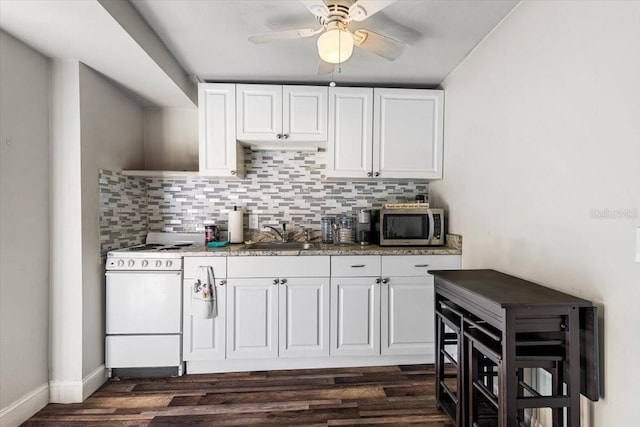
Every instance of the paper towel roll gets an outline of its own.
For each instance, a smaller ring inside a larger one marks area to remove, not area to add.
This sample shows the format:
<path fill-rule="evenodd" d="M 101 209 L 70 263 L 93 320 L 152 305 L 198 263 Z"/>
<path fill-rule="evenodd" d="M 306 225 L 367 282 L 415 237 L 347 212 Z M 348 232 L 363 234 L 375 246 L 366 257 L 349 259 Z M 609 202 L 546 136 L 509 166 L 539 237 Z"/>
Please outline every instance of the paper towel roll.
<path fill-rule="evenodd" d="M 242 210 L 234 210 L 229 212 L 228 220 L 228 224 L 229 238 L 230 243 L 241 243 L 244 241 L 243 230 L 243 214 Z"/>

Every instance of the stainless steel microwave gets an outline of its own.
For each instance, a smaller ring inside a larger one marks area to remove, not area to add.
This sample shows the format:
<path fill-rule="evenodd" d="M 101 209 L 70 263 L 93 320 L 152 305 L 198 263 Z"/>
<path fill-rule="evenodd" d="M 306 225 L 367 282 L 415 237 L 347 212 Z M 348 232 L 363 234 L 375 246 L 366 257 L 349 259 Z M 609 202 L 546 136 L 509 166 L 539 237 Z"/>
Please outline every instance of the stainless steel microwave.
<path fill-rule="evenodd" d="M 373 242 L 383 246 L 437 246 L 445 244 L 445 222 L 443 209 L 434 209 L 422 208 L 382 209 L 373 211 Z"/>

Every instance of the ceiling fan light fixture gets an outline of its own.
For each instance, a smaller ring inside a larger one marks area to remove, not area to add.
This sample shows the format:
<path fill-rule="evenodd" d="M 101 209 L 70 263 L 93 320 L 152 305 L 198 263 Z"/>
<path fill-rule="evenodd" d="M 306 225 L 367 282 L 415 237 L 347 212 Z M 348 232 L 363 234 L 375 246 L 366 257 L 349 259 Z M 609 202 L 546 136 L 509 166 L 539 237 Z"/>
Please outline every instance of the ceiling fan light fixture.
<path fill-rule="evenodd" d="M 350 33 L 340 28 L 334 28 L 326 31 L 318 38 L 317 42 L 318 52 L 321 59 L 326 62 L 333 64 L 343 63 L 349 59 L 353 53 L 354 39 Z"/>

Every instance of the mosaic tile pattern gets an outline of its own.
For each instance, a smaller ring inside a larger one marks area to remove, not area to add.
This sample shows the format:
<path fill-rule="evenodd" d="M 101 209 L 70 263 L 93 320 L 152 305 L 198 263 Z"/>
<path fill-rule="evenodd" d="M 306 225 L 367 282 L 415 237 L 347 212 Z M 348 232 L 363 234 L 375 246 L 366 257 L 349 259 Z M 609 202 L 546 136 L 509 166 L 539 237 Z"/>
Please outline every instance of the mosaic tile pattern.
<path fill-rule="evenodd" d="M 251 236 L 249 217 L 257 215 L 258 225 L 277 225 L 284 221 L 293 230 L 302 226 L 319 229 L 321 215 L 356 214 L 359 209 L 379 206 L 386 202 L 412 202 L 416 194 L 428 194 L 428 183 L 421 181 L 324 181 L 325 152 L 252 151 L 246 148 L 245 156 L 246 179 L 237 181 L 200 178 L 169 179 L 165 178 L 147 178 L 148 210 L 149 231 L 201 232 L 205 220 L 214 220 L 225 229 L 228 211 L 236 204 L 244 210 L 245 239 Z"/>
<path fill-rule="evenodd" d="M 106 170 L 99 170 L 99 219 L 100 245 L 101 255 L 105 255 L 108 251 L 143 243 L 149 228 L 148 219 L 147 184 L 143 179 L 125 176 L 120 173 Z"/>

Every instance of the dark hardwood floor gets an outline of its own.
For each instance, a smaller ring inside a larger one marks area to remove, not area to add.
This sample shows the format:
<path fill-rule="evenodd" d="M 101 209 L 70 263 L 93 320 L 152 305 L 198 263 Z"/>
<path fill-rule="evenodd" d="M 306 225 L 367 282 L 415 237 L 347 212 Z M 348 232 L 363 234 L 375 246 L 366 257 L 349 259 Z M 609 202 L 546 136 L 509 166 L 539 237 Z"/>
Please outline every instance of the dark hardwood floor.
<path fill-rule="evenodd" d="M 177 378 L 133 379 L 110 380 L 82 404 L 50 404 L 27 421 L 23 426 L 233 426 L 260 425 L 337 426 L 366 425 L 419 425 L 433 427 L 453 426 L 444 414 L 435 409 L 433 365 L 399 366 L 277 371 L 196 375 L 189 375 Z"/>

